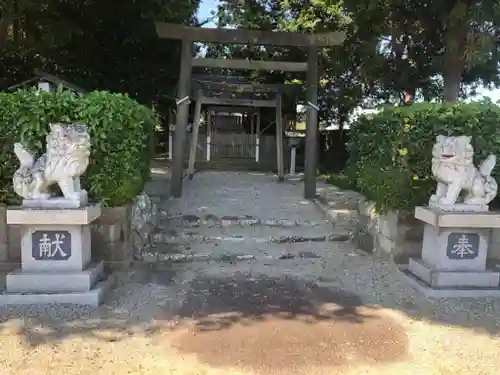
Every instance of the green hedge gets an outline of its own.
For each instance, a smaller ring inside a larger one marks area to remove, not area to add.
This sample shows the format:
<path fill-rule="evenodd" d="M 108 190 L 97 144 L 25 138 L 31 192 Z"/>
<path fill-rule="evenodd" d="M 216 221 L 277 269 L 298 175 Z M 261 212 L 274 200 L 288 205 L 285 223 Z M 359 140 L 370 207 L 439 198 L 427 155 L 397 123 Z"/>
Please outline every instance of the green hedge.
<path fill-rule="evenodd" d="M 417 205 L 426 204 L 436 185 L 432 177 L 431 169 L 432 149 L 437 135 L 472 135 L 476 165 L 492 153 L 500 156 L 500 107 L 487 101 L 472 103 L 440 104 L 423 103 L 400 107 L 388 107 L 376 115 L 364 116 L 351 128 L 348 146 L 350 155 L 345 172 L 352 184 L 369 199 L 375 202 L 377 211 L 382 212 L 392 210 L 411 211 Z M 492 174 L 497 180 L 500 175 L 500 168 L 496 167 Z"/>
<path fill-rule="evenodd" d="M 149 177 L 149 164 L 152 154 L 152 139 L 157 117 L 154 112 L 125 95 L 99 91 L 92 92 L 83 95 L 61 90 L 54 93 L 41 92 L 32 89 L 18 91 L 11 93 L 0 93 L 0 204 L 17 204 L 21 199 L 13 192 L 11 177 L 19 165 L 13 150 L 13 143 L 21 141 L 39 155 L 44 152 L 45 137 L 48 132 L 48 124 L 52 122 L 61 122 L 68 123 L 75 122 L 86 124 L 89 128 L 92 146 L 89 166 L 81 182 L 92 198 L 99 199 L 107 206 L 118 206 L 132 202 L 136 195 L 140 193 Z"/>

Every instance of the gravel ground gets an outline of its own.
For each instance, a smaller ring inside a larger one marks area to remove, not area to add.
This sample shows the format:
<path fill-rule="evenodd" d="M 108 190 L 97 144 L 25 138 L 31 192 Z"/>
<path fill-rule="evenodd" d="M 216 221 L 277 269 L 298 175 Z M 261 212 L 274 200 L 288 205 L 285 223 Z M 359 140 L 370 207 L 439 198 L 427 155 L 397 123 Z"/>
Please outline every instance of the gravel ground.
<path fill-rule="evenodd" d="M 185 180 L 182 199 L 173 200 L 169 206 L 169 214 L 173 216 L 183 214 L 201 215 L 207 213 L 220 217 L 227 215 L 232 216 L 249 216 L 265 220 L 272 219 L 301 220 L 317 221 L 324 220 L 323 216 L 313 203 L 303 198 L 303 181 L 289 181 L 282 183 L 277 183 L 275 177 L 264 173 L 240 172 L 199 172 L 192 181 Z M 324 186 L 319 181 L 318 186 Z"/>
<path fill-rule="evenodd" d="M 500 349 L 499 328 L 500 299 L 426 300 L 407 285 L 391 264 L 363 255 L 348 242 L 308 243 L 308 250 L 322 255 L 316 258 L 274 259 L 269 261 L 199 262 L 176 264 L 135 264 L 99 308 L 78 308 L 67 306 L 0 308 L 0 375 L 44 374 L 87 375 L 135 374 L 224 375 L 298 374 L 319 375 L 397 374 L 434 375 L 497 374 L 500 363 L 498 355 Z M 251 199 L 253 213 L 265 216 L 264 206 L 286 209 L 279 197 L 296 191 L 286 185 L 276 185 L 274 198 Z M 211 201 L 198 196 L 175 204 L 184 211 Z M 297 213 L 317 221 L 317 211 L 307 209 Z M 214 175 L 231 189 L 229 174 Z M 227 207 L 242 205 L 240 198 Z M 198 179 L 207 186 L 208 180 Z"/>

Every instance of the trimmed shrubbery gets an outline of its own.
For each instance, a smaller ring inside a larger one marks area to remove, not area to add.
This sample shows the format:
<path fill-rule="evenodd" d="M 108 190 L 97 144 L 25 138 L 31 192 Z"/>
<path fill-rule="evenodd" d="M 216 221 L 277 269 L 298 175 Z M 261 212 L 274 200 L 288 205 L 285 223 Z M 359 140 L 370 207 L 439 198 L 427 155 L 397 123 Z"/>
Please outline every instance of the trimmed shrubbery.
<path fill-rule="evenodd" d="M 475 165 L 481 162 L 491 153 L 500 156 L 500 107 L 490 102 L 439 104 L 424 103 L 407 106 L 386 108 L 376 115 L 364 116 L 352 127 L 348 147 L 350 154 L 345 173 L 351 185 L 376 204 L 376 209 L 380 212 L 391 210 L 411 211 L 417 205 L 426 204 L 436 185 L 431 172 L 432 149 L 437 135 L 471 135 L 475 153 Z M 496 166 L 492 174 L 498 181 L 500 176 L 500 167 Z"/>
<path fill-rule="evenodd" d="M 56 122 L 86 124 L 89 128 L 92 147 L 89 167 L 82 180 L 83 186 L 88 190 L 91 197 L 101 200 L 107 206 L 117 206 L 129 203 L 141 192 L 149 176 L 149 165 L 153 150 L 153 132 L 158 118 L 154 112 L 125 95 L 99 91 L 91 92 L 84 95 L 62 90 L 52 93 L 40 92 L 32 89 L 0 94 L 0 204 L 16 204 L 21 200 L 12 190 L 12 175 L 18 167 L 19 163 L 13 151 L 13 143 L 21 141 L 39 156 L 43 151 L 49 123 Z"/>

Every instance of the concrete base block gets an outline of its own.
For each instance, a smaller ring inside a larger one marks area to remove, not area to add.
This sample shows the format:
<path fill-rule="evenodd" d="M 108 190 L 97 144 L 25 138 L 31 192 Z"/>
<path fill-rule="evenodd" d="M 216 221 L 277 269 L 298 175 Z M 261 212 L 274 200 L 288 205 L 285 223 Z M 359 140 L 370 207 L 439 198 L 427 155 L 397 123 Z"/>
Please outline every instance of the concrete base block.
<path fill-rule="evenodd" d="M 414 275 L 405 268 L 400 268 L 399 270 L 403 278 L 420 293 L 429 298 L 477 298 L 496 297 L 500 297 L 500 288 L 449 288 L 437 289 L 433 288 L 428 284 Z"/>
<path fill-rule="evenodd" d="M 8 293 L 60 293 L 89 292 L 102 275 L 103 271 L 103 262 L 90 265 L 87 269 L 77 272 L 69 272 L 47 271 L 31 272 L 20 269 L 11 272 L 6 275 L 6 289 Z"/>
<path fill-rule="evenodd" d="M 102 301 L 107 291 L 111 288 L 113 281 L 112 276 L 106 280 L 99 282 L 92 290 L 85 292 L 59 293 L 30 293 L 20 294 L 4 292 L 0 294 L 0 305 L 24 305 L 63 304 L 88 305 L 93 306 L 98 306 Z"/>
<path fill-rule="evenodd" d="M 424 222 L 437 228 L 485 228 L 489 229 L 494 228 L 500 228 L 500 213 L 496 212 L 449 212 L 422 206 L 417 206 L 415 209 L 415 218 Z"/>
<path fill-rule="evenodd" d="M 485 212 L 489 211 L 489 206 L 485 204 L 484 205 L 480 204 L 472 204 L 458 203 L 451 205 L 440 204 L 435 202 L 430 201 L 429 204 L 429 208 L 443 211 L 448 212 Z"/>
<path fill-rule="evenodd" d="M 55 197 L 48 199 L 43 200 L 39 199 L 24 199 L 22 203 L 22 207 L 27 208 L 37 208 L 42 209 L 46 208 L 53 209 L 51 208 L 60 209 L 73 209 L 80 208 L 88 204 L 88 195 L 86 191 L 82 189 L 79 199 L 67 199 L 63 197 Z"/>
<path fill-rule="evenodd" d="M 437 228 L 429 224 L 425 224 L 421 258 L 425 264 L 435 269 L 443 271 L 463 271 L 484 272 L 486 269 L 487 249 L 491 230 L 485 229 L 464 227 L 462 228 Z"/>
<path fill-rule="evenodd" d="M 410 259 L 408 271 L 429 285 L 433 288 L 457 288 L 464 287 L 495 288 L 499 287 L 500 281 L 500 272 L 486 271 L 479 272 L 475 271 L 448 271 L 438 270 L 427 265 L 422 261 L 418 259 Z"/>
<path fill-rule="evenodd" d="M 39 209 L 22 207 L 11 207 L 7 210 L 6 219 L 7 224 L 12 225 L 18 224 L 23 225 L 68 225 L 69 223 L 72 225 L 84 225 L 89 224 L 98 218 L 101 214 L 101 203 L 93 203 L 83 207 L 74 209 L 64 209 L 50 208 Z"/>
<path fill-rule="evenodd" d="M 91 227 L 92 247 L 92 260 L 102 260 L 114 270 L 124 270 L 129 266 L 133 258 L 134 246 L 132 239 L 131 219 L 132 211 L 131 206 L 121 206 L 123 207 L 104 208 L 101 217 L 94 222 Z M 149 235 L 142 238 L 148 241 Z"/>

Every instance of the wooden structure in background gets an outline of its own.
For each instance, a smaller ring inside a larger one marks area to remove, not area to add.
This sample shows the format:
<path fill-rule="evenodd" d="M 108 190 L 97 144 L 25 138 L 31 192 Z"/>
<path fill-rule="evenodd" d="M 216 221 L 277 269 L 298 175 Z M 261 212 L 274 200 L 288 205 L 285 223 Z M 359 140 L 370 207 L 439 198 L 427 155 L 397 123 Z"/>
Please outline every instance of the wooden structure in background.
<path fill-rule="evenodd" d="M 191 153 L 191 167 L 188 172 L 191 176 L 194 172 L 193 154 L 196 161 L 209 162 L 213 159 L 239 159 L 239 165 L 247 161 L 250 168 L 265 168 L 261 161 L 267 161 L 270 152 L 272 154 L 276 151 L 276 147 L 269 143 L 277 137 L 261 134 L 260 107 L 217 105 L 203 103 L 202 112 L 204 112 L 205 126 L 194 133 L 199 134 L 197 143 L 191 132 L 187 137 L 186 147 L 196 150 Z M 261 95 L 279 90 L 297 89 L 299 85 L 280 85 L 270 84 L 256 85 L 249 82 L 245 77 L 206 75 L 195 75 L 192 82 L 196 99 L 202 98 L 196 102 L 200 104 L 202 99 L 209 103 L 222 101 L 221 99 L 235 99 L 253 104 L 261 102 L 264 106 L 268 106 L 268 98 Z M 252 165 L 251 160 L 260 165 Z M 206 136 L 206 140 L 200 139 Z M 262 152 L 260 145 L 262 141 Z M 264 156 L 261 160 L 260 155 Z M 193 146 L 192 142 L 196 142 Z"/>
<path fill-rule="evenodd" d="M 35 84 L 36 83 L 38 88 L 42 91 L 53 92 L 60 86 L 65 89 L 80 93 L 84 93 L 88 91 L 87 90 L 62 79 L 59 77 L 40 70 L 35 68 L 33 72 L 34 77 L 14 85 L 7 88 L 7 91 L 14 91 L 20 88 Z"/>
<path fill-rule="evenodd" d="M 332 46 L 342 44 L 345 38 L 345 33 L 339 32 L 331 32 L 315 34 L 263 31 L 259 30 L 199 28 L 167 23 L 156 23 L 157 35 L 161 38 L 182 40 L 182 48 L 180 66 L 180 73 L 177 104 L 178 108 L 177 113 L 173 155 L 171 185 L 171 193 L 173 197 L 180 197 L 182 193 L 182 183 L 184 171 L 184 150 L 190 98 L 192 67 L 244 69 L 289 71 L 307 71 L 307 102 L 308 106 L 306 148 L 305 185 L 304 196 L 309 199 L 316 197 L 316 168 L 318 127 L 317 118 L 318 47 Z M 203 42 L 225 44 L 292 46 L 307 48 L 308 62 L 261 61 L 214 59 L 198 59 L 193 57 L 193 42 Z M 277 108 L 276 121 L 277 137 L 278 157 L 278 179 L 283 180 L 283 127 L 281 109 L 281 101 L 282 91 L 274 89 L 274 98 L 266 99 L 241 98 L 234 96 L 213 98 L 206 96 L 198 89 L 196 100 L 200 102 L 199 107 L 201 111 L 201 104 L 244 106 L 252 107 L 272 106 Z M 195 127 L 199 127 L 199 120 L 193 124 L 193 136 L 195 133 Z M 195 119 L 199 119 L 198 113 L 195 113 Z M 196 144 L 196 140 L 192 140 L 191 144 Z M 252 85 L 254 91 L 256 85 Z"/>
<path fill-rule="evenodd" d="M 265 145 L 276 138 L 269 135 L 261 135 L 260 116 L 260 108 L 244 107 L 210 106 L 204 107 L 205 117 L 204 131 L 200 130 L 197 141 L 195 140 L 196 132 L 191 132 L 186 143 L 190 148 L 196 150 L 191 153 L 190 167 L 187 174 L 192 175 L 194 172 L 194 163 L 193 158 L 197 162 L 202 162 L 219 161 L 223 164 L 231 159 L 238 159 L 241 166 L 246 161 L 249 166 L 255 163 L 260 163 L 261 157 L 260 142 L 264 140 Z M 264 157 L 269 156 L 264 153 Z"/>
<path fill-rule="evenodd" d="M 212 152 L 211 145 L 215 146 L 219 151 L 226 150 L 233 151 L 225 157 L 248 158 L 254 158 L 257 164 L 260 160 L 260 107 L 274 107 L 276 111 L 276 141 L 278 180 L 283 182 L 284 176 L 283 156 L 279 156 L 283 154 L 283 129 L 281 97 L 284 92 L 298 88 L 297 85 L 269 84 L 253 84 L 244 80 L 235 81 L 229 77 L 227 81 L 223 81 L 224 77 L 200 78 L 195 77 L 192 82 L 195 92 L 196 103 L 193 130 L 190 141 L 190 150 L 188 166 L 188 174 L 191 179 L 195 171 L 196 150 L 199 146 L 198 137 L 200 124 L 199 119 L 199 112 L 202 105 L 208 106 L 208 117 L 206 133 L 207 138 L 206 149 L 208 162 Z M 217 130 L 217 123 L 213 124 L 212 119 L 212 114 L 217 115 L 217 113 L 227 113 L 233 115 L 228 117 L 235 119 L 234 114 L 239 113 L 244 114 L 250 117 L 250 128 L 248 132 L 244 131 L 236 134 L 234 126 L 230 126 L 229 132 L 221 129 Z"/>

